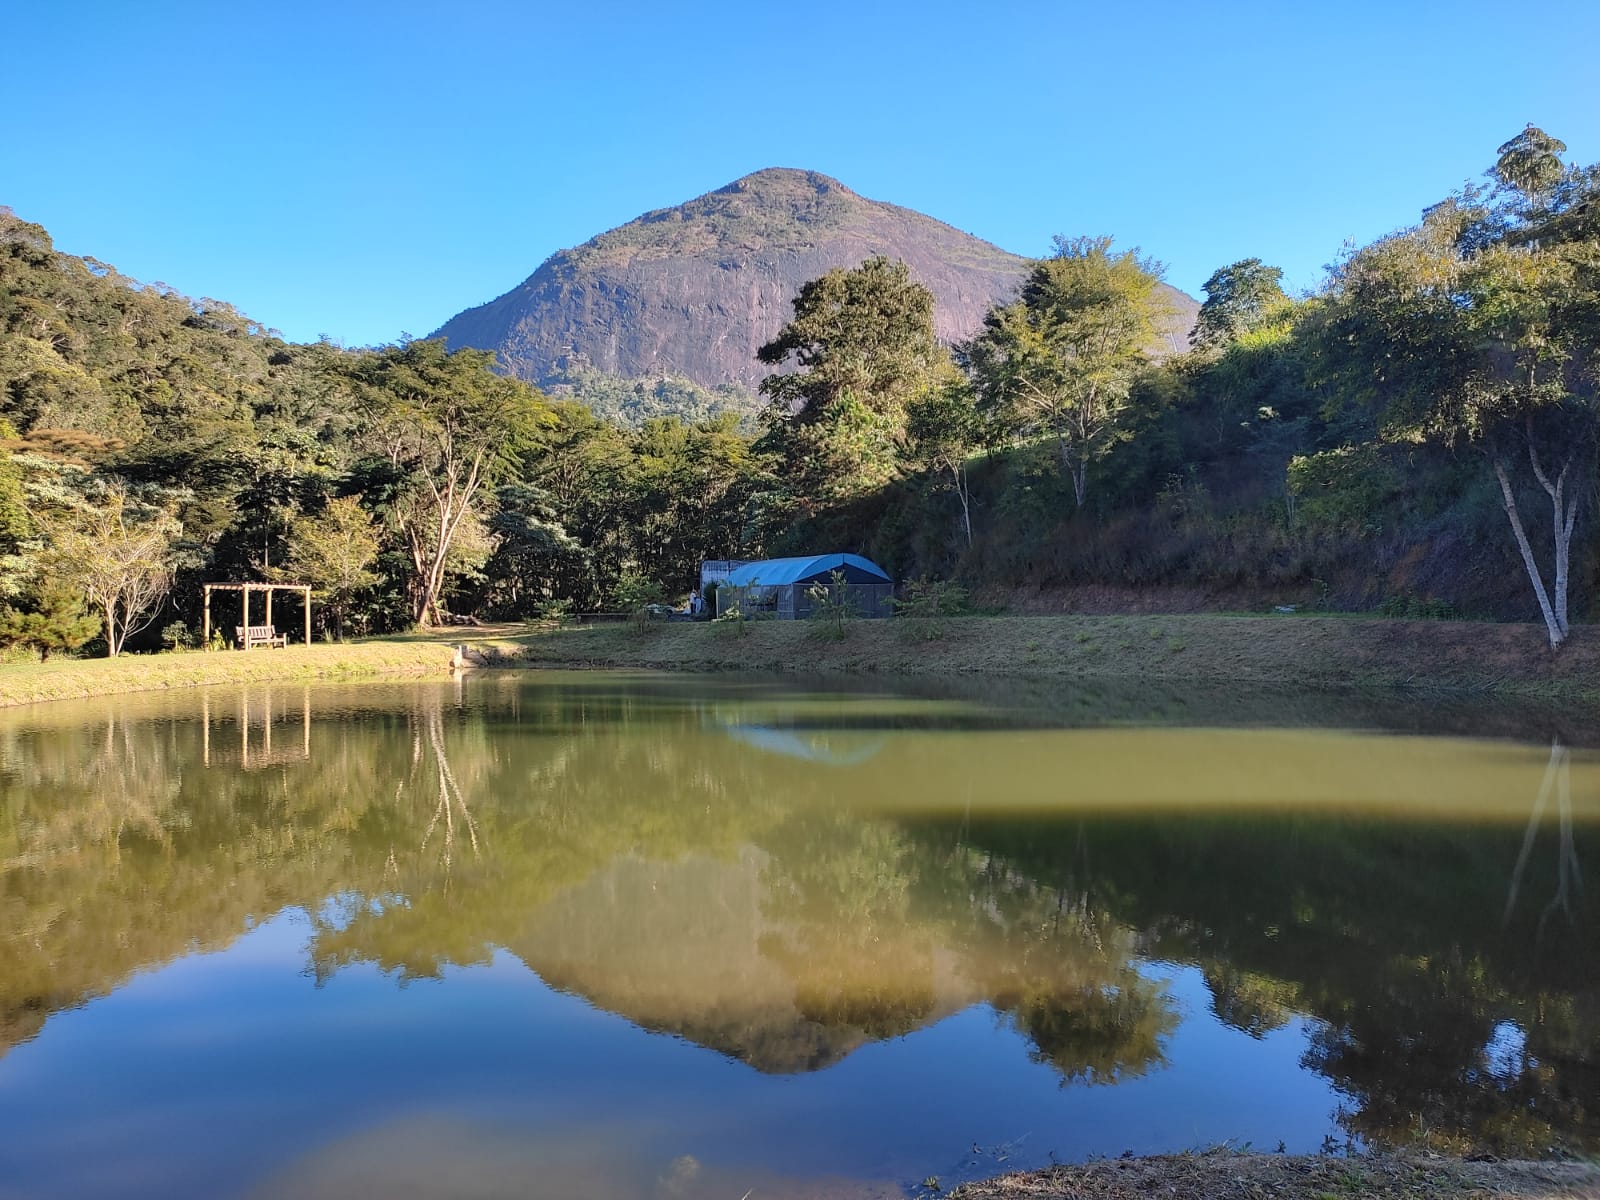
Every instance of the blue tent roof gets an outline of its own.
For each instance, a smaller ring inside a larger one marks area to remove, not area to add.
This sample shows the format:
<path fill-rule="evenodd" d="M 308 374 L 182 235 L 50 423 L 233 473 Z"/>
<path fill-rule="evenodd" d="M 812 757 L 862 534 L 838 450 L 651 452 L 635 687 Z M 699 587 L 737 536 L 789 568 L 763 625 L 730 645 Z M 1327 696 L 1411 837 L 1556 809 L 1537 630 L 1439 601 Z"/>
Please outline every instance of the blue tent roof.
<path fill-rule="evenodd" d="M 858 555 L 843 552 L 813 556 L 773 559 L 747 563 L 733 570 L 728 577 L 728 583 L 734 586 L 745 587 L 754 584 L 769 586 L 792 584 L 827 574 L 836 569 L 851 567 L 876 575 L 886 582 L 892 582 L 887 573 L 869 560 Z"/>

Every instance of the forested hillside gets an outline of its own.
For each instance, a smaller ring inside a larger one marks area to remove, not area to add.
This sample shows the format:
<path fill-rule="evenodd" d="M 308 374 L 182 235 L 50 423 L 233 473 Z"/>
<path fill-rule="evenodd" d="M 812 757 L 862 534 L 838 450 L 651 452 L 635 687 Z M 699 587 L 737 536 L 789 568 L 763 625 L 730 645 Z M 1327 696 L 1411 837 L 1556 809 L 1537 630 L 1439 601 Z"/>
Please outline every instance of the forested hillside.
<path fill-rule="evenodd" d="M 289 344 L 219 301 L 186 299 L 161 285 L 140 285 L 101 263 L 56 252 L 44 230 L 7 212 L 0 216 L 0 584 L 5 635 L 48 652 L 98 637 L 117 649 L 125 632 L 147 647 L 175 621 L 174 640 L 194 635 L 201 580 L 293 578 L 318 585 L 329 632 L 377 632 L 440 619 L 444 606 L 522 616 L 555 599 L 588 609 L 614 604 L 617 593 L 649 595 L 656 579 L 682 590 L 700 559 L 752 548 L 750 505 L 763 477 L 733 415 L 691 425 L 675 419 L 643 419 L 635 429 L 603 422 L 578 403 L 554 400 L 489 370 L 490 355 L 421 341 L 369 351 Z"/>
<path fill-rule="evenodd" d="M 1252 258 L 1221 267 L 1208 283 L 1187 354 L 1150 355 L 1170 312 L 1157 263 L 1102 238 L 1062 239 L 953 351 L 939 335 L 936 295 L 902 262 L 885 255 L 826 271 L 799 288 L 788 323 L 758 349 L 759 416 L 731 390 L 709 393 L 673 377 L 624 385 L 574 369 L 551 397 L 494 371 L 489 353 L 422 341 L 368 350 L 288 343 L 223 303 L 129 280 L 101 262 L 56 252 L 42 227 L 0 216 L 0 634 L 44 653 L 95 643 L 112 652 L 193 638 L 201 580 L 289 578 L 317 586 L 327 634 L 393 630 L 459 613 L 521 618 L 553 608 L 623 608 L 685 594 L 702 559 L 843 548 L 873 555 L 898 577 L 956 578 L 981 597 L 1018 607 L 1299 607 L 1543 619 L 1554 645 L 1594 603 L 1598 548 L 1592 516 L 1600 307 L 1600 171 L 1564 164 L 1562 143 L 1531 127 L 1501 147 L 1484 185 L 1443 197 L 1418 223 L 1345 256 L 1319 293 L 1287 297 L 1277 270 Z"/>
<path fill-rule="evenodd" d="M 1209 281 L 1188 354 L 1153 364 L 1136 354 L 1142 264 L 1092 243 L 1066 243 L 1033 270 L 1019 303 L 994 311 L 942 387 L 900 405 L 907 418 L 897 464 L 835 473 L 833 479 L 870 477 L 879 485 L 829 497 L 786 544 L 845 544 L 877 556 L 903 574 L 957 574 L 993 602 L 1029 609 L 1260 608 L 1279 605 L 1423 616 L 1468 615 L 1545 621 L 1553 644 L 1564 640 L 1569 613 L 1593 612 L 1598 560 L 1593 508 L 1600 312 L 1600 170 L 1563 163 L 1561 143 L 1532 126 L 1500 148 L 1484 184 L 1444 196 L 1413 225 L 1343 256 L 1320 292 L 1295 299 L 1282 293 L 1279 271 L 1252 258 L 1221 267 Z M 839 322 L 816 335 L 842 361 L 859 337 Z M 909 396 L 919 386 L 852 387 L 850 396 Z M 893 412 L 898 400 L 868 401 L 870 413 Z M 871 422 L 847 423 L 858 446 Z M 828 357 L 806 375 L 825 384 Z M 796 454 L 787 479 L 815 454 Z M 803 411 L 830 408 L 820 394 Z"/>

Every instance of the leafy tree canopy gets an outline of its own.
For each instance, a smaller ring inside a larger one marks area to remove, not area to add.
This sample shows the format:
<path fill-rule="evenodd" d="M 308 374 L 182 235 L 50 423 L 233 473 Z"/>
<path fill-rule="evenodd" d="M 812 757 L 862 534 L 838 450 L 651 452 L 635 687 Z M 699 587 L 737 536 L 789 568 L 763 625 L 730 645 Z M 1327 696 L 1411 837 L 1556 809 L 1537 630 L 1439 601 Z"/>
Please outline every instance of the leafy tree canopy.
<path fill-rule="evenodd" d="M 1274 309 L 1284 304 L 1287 298 L 1281 287 L 1282 272 L 1280 268 L 1266 266 L 1258 258 L 1248 258 L 1219 269 L 1210 276 L 1204 286 L 1207 298 L 1200 307 L 1189 341 L 1196 349 L 1217 349 L 1235 340 L 1243 333 L 1258 327 Z"/>

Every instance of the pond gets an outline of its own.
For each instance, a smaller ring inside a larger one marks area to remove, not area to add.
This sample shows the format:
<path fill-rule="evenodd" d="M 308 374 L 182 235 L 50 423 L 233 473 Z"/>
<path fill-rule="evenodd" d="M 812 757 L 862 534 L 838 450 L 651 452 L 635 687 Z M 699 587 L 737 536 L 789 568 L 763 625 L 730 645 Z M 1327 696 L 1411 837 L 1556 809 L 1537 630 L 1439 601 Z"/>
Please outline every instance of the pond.
<path fill-rule="evenodd" d="M 1600 960 L 1593 847 L 1600 836 L 1600 761 L 1592 724 L 1563 713 L 1396 698 L 996 687 L 510 672 L 446 682 L 210 690 L 42 706 L 0 717 L 0 1196 L 312 1196 L 899 1197 L 1016 1167 L 1225 1144 L 1302 1152 L 1397 1144 L 1514 1154 L 1600 1151 Z"/>

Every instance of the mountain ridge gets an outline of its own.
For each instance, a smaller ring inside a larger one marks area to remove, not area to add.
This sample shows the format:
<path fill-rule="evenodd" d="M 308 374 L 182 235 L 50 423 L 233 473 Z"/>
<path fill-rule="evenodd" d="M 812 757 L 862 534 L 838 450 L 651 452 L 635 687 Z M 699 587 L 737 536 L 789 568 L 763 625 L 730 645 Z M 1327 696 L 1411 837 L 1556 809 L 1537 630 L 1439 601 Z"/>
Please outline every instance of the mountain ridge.
<path fill-rule="evenodd" d="M 733 386 L 753 391 L 767 371 L 754 356 L 792 314 L 791 302 L 801 285 L 835 267 L 853 267 L 877 253 L 900 259 L 935 295 L 935 331 L 950 344 L 974 334 L 991 306 L 1011 300 L 1032 261 L 913 209 L 863 197 L 833 177 L 804 168 L 774 167 L 758 170 L 676 206 L 655 209 L 571 248 L 556 251 L 511 291 L 453 317 L 432 334 L 452 346 L 495 350 L 505 371 L 536 384 L 550 384 L 572 370 L 590 369 L 626 378 L 681 376 L 703 387 Z M 1198 304 L 1179 290 L 1161 285 L 1174 311 L 1159 351 L 1182 350 Z"/>

